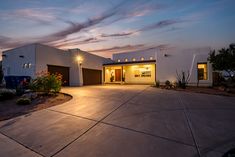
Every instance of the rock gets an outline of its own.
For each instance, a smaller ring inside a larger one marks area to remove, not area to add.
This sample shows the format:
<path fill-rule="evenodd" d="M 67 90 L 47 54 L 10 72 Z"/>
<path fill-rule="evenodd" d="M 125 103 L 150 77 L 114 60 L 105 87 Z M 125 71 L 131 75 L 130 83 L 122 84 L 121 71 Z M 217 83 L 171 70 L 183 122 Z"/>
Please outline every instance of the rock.
<path fill-rule="evenodd" d="M 26 93 L 22 95 L 22 97 L 31 99 L 35 99 L 37 97 L 37 93 L 35 92 L 29 92 L 31 93 Z"/>

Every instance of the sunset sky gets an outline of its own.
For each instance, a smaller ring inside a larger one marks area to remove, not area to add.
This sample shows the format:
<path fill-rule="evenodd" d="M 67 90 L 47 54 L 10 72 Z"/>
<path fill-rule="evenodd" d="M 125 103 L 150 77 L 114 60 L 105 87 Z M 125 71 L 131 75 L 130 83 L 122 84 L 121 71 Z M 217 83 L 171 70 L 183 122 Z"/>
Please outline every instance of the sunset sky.
<path fill-rule="evenodd" d="M 111 57 L 112 53 L 142 50 L 158 47 L 165 48 L 194 48 L 209 47 L 216 49 L 228 46 L 231 43 L 235 43 L 235 0 L 229 0 L 156 0 L 76 0 L 8 0 L 6 1 L 1 1 L 0 8 L 0 51 L 31 43 L 40 43 L 49 45 L 63 49 L 76 48 L 107 57 Z"/>

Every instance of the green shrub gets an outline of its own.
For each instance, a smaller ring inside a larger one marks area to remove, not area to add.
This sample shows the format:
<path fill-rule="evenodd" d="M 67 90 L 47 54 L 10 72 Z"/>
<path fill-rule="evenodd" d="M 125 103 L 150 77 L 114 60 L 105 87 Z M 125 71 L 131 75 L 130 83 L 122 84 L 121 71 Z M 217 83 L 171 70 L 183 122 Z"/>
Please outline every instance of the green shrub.
<path fill-rule="evenodd" d="M 31 104 L 31 100 L 28 98 L 20 98 L 15 102 L 19 105 L 27 105 Z"/>
<path fill-rule="evenodd" d="M 56 74 L 44 73 L 43 75 L 39 76 L 30 83 L 30 89 L 37 92 L 42 92 L 48 94 L 52 92 L 53 93 L 59 92 L 61 90 L 62 80 L 62 75 L 58 74 Z"/>
<path fill-rule="evenodd" d="M 160 82 L 161 81 L 157 80 L 155 85 L 156 87 L 160 87 Z"/>
<path fill-rule="evenodd" d="M 166 80 L 165 83 L 166 86 L 171 86 L 171 82 L 168 80 Z"/>
<path fill-rule="evenodd" d="M 16 95 L 16 94 L 15 90 L 7 89 L 0 89 L 0 101 L 11 99 Z"/>

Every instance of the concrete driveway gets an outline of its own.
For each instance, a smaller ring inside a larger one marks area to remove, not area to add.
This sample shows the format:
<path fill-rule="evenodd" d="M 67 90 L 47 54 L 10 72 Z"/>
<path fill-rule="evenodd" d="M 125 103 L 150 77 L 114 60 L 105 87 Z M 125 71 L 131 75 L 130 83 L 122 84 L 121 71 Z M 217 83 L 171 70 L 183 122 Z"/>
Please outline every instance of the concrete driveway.
<path fill-rule="evenodd" d="M 62 91 L 73 95 L 73 99 L 66 103 L 9 120 L 0 122 L 0 157 L 30 157 L 39 156 L 74 157 L 108 157 L 112 156 L 119 157 L 143 157 L 141 156 L 154 157 L 221 157 L 223 153 L 230 149 L 235 147 L 235 98 L 210 95 L 163 90 L 142 85 L 109 85 L 105 86 L 90 86 L 77 88 L 73 87 L 69 88 L 64 88 Z"/>

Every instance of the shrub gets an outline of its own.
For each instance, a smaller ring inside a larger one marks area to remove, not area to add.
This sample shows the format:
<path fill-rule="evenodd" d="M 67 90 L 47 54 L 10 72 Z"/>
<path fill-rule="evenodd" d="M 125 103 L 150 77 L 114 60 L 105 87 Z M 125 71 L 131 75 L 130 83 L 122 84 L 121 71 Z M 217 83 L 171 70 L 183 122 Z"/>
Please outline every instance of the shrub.
<path fill-rule="evenodd" d="M 189 81 L 190 74 L 189 71 L 187 73 L 183 71 L 181 72 L 183 73 L 179 74 L 176 69 L 177 78 L 178 82 L 178 86 L 184 89 L 185 89 Z"/>
<path fill-rule="evenodd" d="M 2 61 L 0 61 L 0 84 L 2 84 L 3 76 L 2 63 Z"/>
<path fill-rule="evenodd" d="M 0 89 L 0 101 L 11 99 L 16 95 L 16 94 L 15 90 L 5 89 Z"/>
<path fill-rule="evenodd" d="M 165 83 L 166 86 L 171 86 L 171 82 L 168 80 L 166 80 Z"/>
<path fill-rule="evenodd" d="M 15 102 L 19 105 L 27 105 L 31 104 L 31 100 L 28 98 L 20 98 Z"/>
<path fill-rule="evenodd" d="M 40 76 L 39 76 L 30 83 L 30 89 L 37 92 L 42 92 L 46 94 L 59 92 L 61 90 L 62 80 L 62 75 L 60 74 L 56 74 L 44 73 Z"/>
<path fill-rule="evenodd" d="M 157 80 L 155 85 L 156 87 L 160 87 L 160 82 L 161 81 Z"/>

